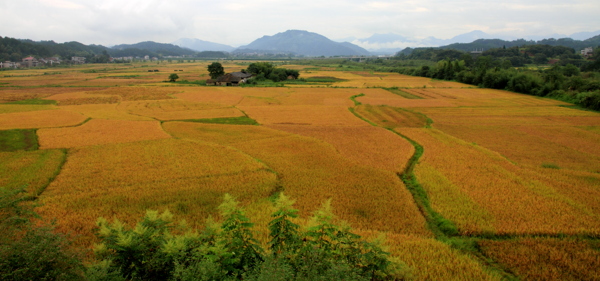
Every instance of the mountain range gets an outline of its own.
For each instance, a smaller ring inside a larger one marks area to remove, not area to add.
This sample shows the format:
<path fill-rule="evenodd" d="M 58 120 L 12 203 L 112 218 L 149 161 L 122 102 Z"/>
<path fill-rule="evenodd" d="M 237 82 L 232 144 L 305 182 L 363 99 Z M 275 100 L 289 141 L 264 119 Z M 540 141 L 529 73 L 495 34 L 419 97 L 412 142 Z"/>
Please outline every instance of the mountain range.
<path fill-rule="evenodd" d="M 514 36 L 501 36 L 487 33 L 477 30 L 455 36 L 449 39 L 441 39 L 431 36 L 423 38 L 412 38 L 392 33 L 380 34 L 376 33 L 367 38 L 348 37 L 343 39 L 331 40 L 319 34 L 300 30 L 289 30 L 270 36 L 265 36 L 237 49 L 231 46 L 195 39 L 183 38 L 171 43 L 175 45 L 197 51 L 220 51 L 238 53 L 273 53 L 292 54 L 304 56 L 373 55 L 394 54 L 408 47 L 436 47 L 473 42 L 480 39 L 498 39 L 509 42 L 520 42 L 524 40 L 531 43 L 549 38 L 569 38 L 582 41 L 600 34 L 600 30 L 593 32 L 581 32 L 572 34 L 568 36 L 563 34 L 553 34 L 545 36 L 530 36 L 523 38 L 518 38 Z"/>
<path fill-rule="evenodd" d="M 439 39 L 432 36 L 421 39 L 415 38 L 410 38 L 391 33 L 383 34 L 375 34 L 367 38 L 360 39 L 354 38 L 345 38 L 336 41 L 345 40 L 362 47 L 375 54 L 382 53 L 394 53 L 407 47 L 437 47 L 450 45 L 458 43 L 470 43 L 480 39 L 500 39 L 506 41 L 517 41 L 521 39 L 528 41 L 538 41 L 549 38 L 569 38 L 582 41 L 600 34 L 600 30 L 593 32 L 581 32 L 572 34 L 568 36 L 563 34 L 553 34 L 542 36 L 528 36 L 524 38 L 519 38 L 514 36 L 510 36 L 493 34 L 489 34 L 479 30 L 475 30 L 470 32 L 458 35 L 448 39 Z"/>
<path fill-rule="evenodd" d="M 509 38 L 489 39 L 499 37 L 480 31 L 474 31 L 456 36 L 449 39 L 439 39 L 432 37 L 417 39 L 391 33 L 383 34 L 375 34 L 365 39 L 346 38 L 344 42 L 334 41 L 320 34 L 299 30 L 290 30 L 269 36 L 264 36 L 255 40 L 247 45 L 236 48 L 223 44 L 205 41 L 198 39 L 182 38 L 170 44 L 148 41 L 135 44 L 125 44 L 109 47 L 98 45 L 86 45 L 76 42 L 56 43 L 52 41 L 43 41 L 37 42 L 25 39 L 4 38 L 0 37 L 0 59 L 6 61 L 20 61 L 23 57 L 30 56 L 44 57 L 56 55 L 66 58 L 73 56 L 84 56 L 92 60 L 95 56 L 107 53 L 112 57 L 125 57 L 129 56 L 142 57 L 147 55 L 152 57 L 183 56 L 213 58 L 261 56 L 267 54 L 283 57 L 294 56 L 316 57 L 323 56 L 365 56 L 385 54 L 392 55 L 402 50 L 409 52 L 411 48 L 428 47 L 436 47 L 469 51 L 477 49 L 485 49 L 537 44 L 558 45 L 573 48 L 577 51 L 587 47 L 596 47 L 600 45 L 600 31 L 592 32 L 583 32 L 571 34 L 571 38 L 557 34 L 557 39 L 552 38 L 539 40 L 513 39 Z"/>

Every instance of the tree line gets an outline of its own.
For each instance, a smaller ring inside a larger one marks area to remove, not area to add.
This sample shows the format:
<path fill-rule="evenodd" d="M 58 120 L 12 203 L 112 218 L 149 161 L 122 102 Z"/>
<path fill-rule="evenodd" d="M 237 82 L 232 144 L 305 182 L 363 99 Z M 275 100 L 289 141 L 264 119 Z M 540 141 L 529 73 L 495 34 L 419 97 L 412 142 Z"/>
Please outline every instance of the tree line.
<path fill-rule="evenodd" d="M 433 66 L 421 66 L 420 68 L 406 67 L 396 70 L 402 74 L 432 78 L 436 79 L 451 80 L 487 88 L 507 90 L 520 93 L 544 97 L 550 97 L 577 104 L 585 108 L 600 110 L 600 59 L 600 52 L 596 51 L 591 59 L 578 67 L 567 62 L 570 57 L 566 57 L 567 64 L 556 63 L 549 68 L 536 70 L 518 69 L 513 67 L 511 60 L 504 57 L 494 57 L 490 55 L 482 55 L 473 60 L 468 54 L 464 54 L 458 59 L 445 58 L 439 61 Z M 503 54 L 503 51 L 494 51 L 490 52 Z"/>

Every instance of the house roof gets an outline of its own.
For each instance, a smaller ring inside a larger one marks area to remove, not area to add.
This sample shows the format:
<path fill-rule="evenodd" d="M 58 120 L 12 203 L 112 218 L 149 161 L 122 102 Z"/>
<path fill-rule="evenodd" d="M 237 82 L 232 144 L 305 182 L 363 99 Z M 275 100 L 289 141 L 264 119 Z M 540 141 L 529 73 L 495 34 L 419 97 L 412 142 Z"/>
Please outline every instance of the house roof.
<path fill-rule="evenodd" d="M 231 75 L 235 77 L 238 77 L 243 79 L 244 78 L 248 78 L 252 76 L 252 74 L 241 72 L 232 72 Z"/>
<path fill-rule="evenodd" d="M 253 75 L 241 72 L 232 72 L 234 73 L 229 73 L 219 77 L 215 80 L 218 82 L 224 82 L 228 83 L 235 82 L 239 82 L 246 78 L 248 78 L 252 76 Z"/>

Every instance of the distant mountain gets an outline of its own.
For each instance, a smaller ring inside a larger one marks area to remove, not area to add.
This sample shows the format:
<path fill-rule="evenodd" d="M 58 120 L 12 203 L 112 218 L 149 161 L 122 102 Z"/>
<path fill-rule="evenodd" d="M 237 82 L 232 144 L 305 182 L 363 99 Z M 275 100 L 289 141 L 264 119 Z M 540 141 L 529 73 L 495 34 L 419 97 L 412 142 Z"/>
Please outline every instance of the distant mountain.
<path fill-rule="evenodd" d="M 162 43 L 158 43 L 151 41 L 147 41 L 134 44 L 123 44 L 114 46 L 110 49 L 123 51 L 132 50 L 130 51 L 139 50 L 146 50 L 159 55 L 166 56 L 196 55 L 195 51 L 170 44 Z"/>
<path fill-rule="evenodd" d="M 319 34 L 300 30 L 290 30 L 276 34 L 272 36 L 264 36 L 245 46 L 241 46 L 233 52 L 239 52 L 246 53 L 254 51 L 260 52 L 281 53 L 288 53 L 306 56 L 343 56 L 370 55 L 369 51 L 348 42 L 342 43 L 335 42 Z"/>
<path fill-rule="evenodd" d="M 205 51 L 219 51 L 230 52 L 234 50 L 234 47 L 228 45 L 211 42 L 198 39 L 182 38 L 172 42 L 172 44 L 181 47 L 186 48 L 200 52 Z"/>
<path fill-rule="evenodd" d="M 582 32 L 571 34 L 569 37 L 576 40 L 584 40 L 589 39 L 595 36 L 600 35 L 600 30 L 592 32 Z"/>
<path fill-rule="evenodd" d="M 373 44 L 378 43 L 380 44 L 398 42 L 411 42 L 415 40 L 409 39 L 409 38 L 396 34 L 393 33 L 381 34 L 376 33 L 371 36 L 367 38 L 361 39 L 358 40 L 362 42 L 367 42 Z"/>

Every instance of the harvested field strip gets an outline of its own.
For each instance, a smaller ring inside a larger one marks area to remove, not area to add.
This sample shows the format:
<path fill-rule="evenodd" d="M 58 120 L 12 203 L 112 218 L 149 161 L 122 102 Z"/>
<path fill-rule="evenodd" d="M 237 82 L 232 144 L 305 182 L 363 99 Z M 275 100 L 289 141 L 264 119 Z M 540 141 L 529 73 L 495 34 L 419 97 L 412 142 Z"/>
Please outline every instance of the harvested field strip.
<path fill-rule="evenodd" d="M 397 88 L 398 87 L 393 88 L 386 88 L 384 89 L 392 93 L 400 96 L 404 98 L 411 99 L 423 99 L 423 97 L 421 96 L 412 94 Z"/>
<path fill-rule="evenodd" d="M 383 128 L 392 129 L 399 127 L 409 127 L 420 128 L 428 126 L 432 122 L 425 115 L 404 109 L 386 106 L 359 105 L 354 108 L 355 113 Z"/>
<path fill-rule="evenodd" d="M 224 144 L 243 152 L 264 163 L 276 172 L 280 179 L 280 183 L 286 193 L 297 200 L 295 206 L 305 215 L 313 211 L 328 198 L 334 198 L 332 204 L 341 218 L 350 222 L 352 226 L 360 228 L 432 236 L 425 226 L 425 221 L 410 198 L 410 194 L 394 173 L 355 164 L 341 156 L 330 144 L 311 138 L 304 137 L 258 126 L 239 126 L 170 122 L 164 124 L 165 129 L 175 137 L 187 138 Z"/>
<path fill-rule="evenodd" d="M 50 110 L 34 111 L 0 114 L 0 130 L 17 129 L 25 129 L 42 128 L 57 127 L 72 126 L 80 124 L 86 120 L 85 116 L 80 114 L 60 109 L 55 110 Z"/>
<path fill-rule="evenodd" d="M 35 151 L 0 152 L 0 185 L 9 189 L 25 188 L 29 196 L 35 197 L 41 194 L 58 173 L 66 158 L 66 153 L 62 150 L 39 150 Z"/>
<path fill-rule="evenodd" d="M 45 217 L 57 217 L 59 230 L 82 236 L 77 241 L 78 245 L 91 246 L 93 229 L 95 221 L 100 216 L 110 219 L 117 215 L 128 223 L 133 222 L 148 209 L 169 210 L 185 219 L 194 226 L 202 225 L 205 218 L 209 215 L 214 215 L 224 193 L 229 193 L 237 197 L 244 204 L 249 204 L 267 197 L 277 188 L 277 176 L 267 166 L 236 150 L 213 144 L 170 139 L 152 141 L 84 147 L 71 149 L 69 157 L 60 174 L 51 184 L 40 198 L 43 205 L 36 210 Z"/>
<path fill-rule="evenodd" d="M 56 148 L 66 148 L 104 144 L 133 142 L 147 140 L 170 138 L 170 136 L 162 130 L 159 122 L 155 121 L 140 121 L 110 120 L 94 119 L 78 127 L 55 128 L 49 129 L 39 129 L 38 134 L 41 149 Z"/>

